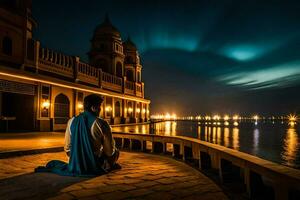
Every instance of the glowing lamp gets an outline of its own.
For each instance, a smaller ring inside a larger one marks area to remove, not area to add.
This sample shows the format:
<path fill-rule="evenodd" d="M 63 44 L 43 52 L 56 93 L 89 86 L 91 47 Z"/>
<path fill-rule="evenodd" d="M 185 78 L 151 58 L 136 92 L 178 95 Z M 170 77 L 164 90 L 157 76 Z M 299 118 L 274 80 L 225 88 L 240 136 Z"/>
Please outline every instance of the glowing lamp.
<path fill-rule="evenodd" d="M 228 121 L 229 120 L 229 116 L 227 115 L 225 115 L 224 118 L 225 121 Z"/>
<path fill-rule="evenodd" d="M 239 118 L 239 116 L 238 115 L 234 115 L 233 118 L 233 120 L 238 120 Z"/>
<path fill-rule="evenodd" d="M 49 109 L 50 105 L 50 104 L 49 100 L 44 100 L 42 104 L 43 109 Z"/>
<path fill-rule="evenodd" d="M 142 113 L 145 113 L 147 111 L 144 109 L 142 109 Z"/>
<path fill-rule="evenodd" d="M 256 122 L 259 118 L 258 115 L 254 115 L 256 116 L 253 116 L 253 118 Z"/>
<path fill-rule="evenodd" d="M 82 103 L 78 103 L 77 107 L 79 108 L 77 109 L 83 109 L 83 104 Z"/>
<path fill-rule="evenodd" d="M 220 120 L 220 116 L 218 115 L 214 115 L 213 118 L 213 120 Z"/>
<path fill-rule="evenodd" d="M 105 109 L 105 111 L 110 112 L 112 110 L 111 106 L 106 106 Z"/>
<path fill-rule="evenodd" d="M 132 108 L 128 108 L 128 112 L 130 113 L 134 110 Z"/>
<path fill-rule="evenodd" d="M 137 108 L 136 112 L 137 110 L 137 113 L 140 113 L 140 108 Z"/>
<path fill-rule="evenodd" d="M 293 122 L 297 121 L 297 116 L 289 114 L 291 115 L 288 116 L 288 120 L 291 122 Z"/>

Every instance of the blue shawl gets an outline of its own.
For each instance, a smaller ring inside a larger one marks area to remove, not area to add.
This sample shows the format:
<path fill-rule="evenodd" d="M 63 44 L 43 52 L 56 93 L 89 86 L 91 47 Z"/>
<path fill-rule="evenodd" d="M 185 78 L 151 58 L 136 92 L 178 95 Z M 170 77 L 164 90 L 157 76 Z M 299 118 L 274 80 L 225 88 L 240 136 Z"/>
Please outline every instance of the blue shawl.
<path fill-rule="evenodd" d="M 91 135 L 90 131 L 92 125 L 96 119 L 96 116 L 89 112 L 85 111 L 73 119 L 71 126 L 71 144 L 69 164 L 58 160 L 53 160 L 47 163 L 46 167 L 39 167 L 35 169 L 35 172 L 50 172 L 61 175 L 66 176 L 80 176 L 85 177 L 101 175 L 107 172 L 101 166 L 104 161 L 94 155 L 93 146 L 91 140 Z"/>

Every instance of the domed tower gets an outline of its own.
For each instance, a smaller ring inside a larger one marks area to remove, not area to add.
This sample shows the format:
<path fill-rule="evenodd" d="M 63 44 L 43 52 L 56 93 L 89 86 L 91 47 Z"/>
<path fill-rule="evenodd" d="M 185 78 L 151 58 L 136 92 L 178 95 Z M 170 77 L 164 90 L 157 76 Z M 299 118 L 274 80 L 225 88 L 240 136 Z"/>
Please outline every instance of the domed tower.
<path fill-rule="evenodd" d="M 102 69 L 102 71 L 121 77 L 123 77 L 123 66 L 124 60 L 123 47 L 120 32 L 111 24 L 110 20 L 106 14 L 105 19 L 103 23 L 96 27 L 93 37 L 91 41 L 91 48 L 88 54 L 89 56 L 89 61 L 91 65 Z"/>
<path fill-rule="evenodd" d="M 141 69 L 142 67 L 140 63 L 140 58 L 137 49 L 136 45 L 133 43 L 130 37 L 128 37 L 128 39 L 123 43 L 125 58 L 124 62 L 125 68 L 125 75 L 128 81 L 141 82 Z"/>

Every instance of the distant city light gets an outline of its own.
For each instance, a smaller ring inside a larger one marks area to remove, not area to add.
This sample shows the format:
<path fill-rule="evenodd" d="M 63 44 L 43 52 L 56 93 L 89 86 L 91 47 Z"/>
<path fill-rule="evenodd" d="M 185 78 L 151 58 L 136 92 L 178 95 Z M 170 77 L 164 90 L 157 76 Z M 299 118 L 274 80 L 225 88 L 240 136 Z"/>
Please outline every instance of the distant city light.
<path fill-rule="evenodd" d="M 225 121 L 228 121 L 230 119 L 229 116 L 230 115 L 225 115 L 224 118 Z"/>
<path fill-rule="evenodd" d="M 254 115 L 253 118 L 256 122 L 259 118 L 259 116 L 258 115 Z"/>
<path fill-rule="evenodd" d="M 220 116 L 218 115 L 214 115 L 213 118 L 213 120 L 218 120 L 216 121 L 220 120 Z"/>
<path fill-rule="evenodd" d="M 233 118 L 233 120 L 238 120 L 239 118 L 239 116 L 238 115 L 234 115 Z"/>

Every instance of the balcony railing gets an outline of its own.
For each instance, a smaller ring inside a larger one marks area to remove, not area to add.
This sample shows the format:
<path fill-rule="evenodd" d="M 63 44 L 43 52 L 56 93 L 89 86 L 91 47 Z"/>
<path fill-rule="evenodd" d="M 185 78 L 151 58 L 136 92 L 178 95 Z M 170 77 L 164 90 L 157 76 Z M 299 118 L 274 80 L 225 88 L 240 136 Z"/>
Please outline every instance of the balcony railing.
<path fill-rule="evenodd" d="M 120 92 L 122 92 L 122 78 L 112 75 L 108 73 L 102 72 L 102 87 L 108 89 Z"/>
<path fill-rule="evenodd" d="M 143 83 L 136 83 L 136 96 L 143 97 Z"/>
<path fill-rule="evenodd" d="M 88 64 L 81 61 L 79 57 L 66 55 L 63 54 L 44 47 L 40 47 L 40 42 L 38 41 L 32 40 L 32 46 L 31 50 L 27 52 L 27 56 L 25 60 L 25 70 L 38 73 L 43 73 L 43 75 L 48 75 L 52 77 L 53 74 L 55 78 L 66 77 L 68 81 L 75 81 L 92 86 L 109 90 L 114 91 L 119 93 L 123 93 L 143 98 L 144 96 L 144 83 L 138 83 L 126 80 L 126 77 L 120 77 L 104 72 L 100 69 L 92 66 Z"/>
<path fill-rule="evenodd" d="M 125 83 L 125 92 L 126 94 L 135 95 L 135 82 L 130 81 L 126 80 Z"/>
<path fill-rule="evenodd" d="M 76 79 L 82 82 L 84 82 L 97 86 L 99 86 L 99 78 L 100 70 L 86 63 L 80 62 L 79 63 L 77 66 L 77 77 Z"/>
<path fill-rule="evenodd" d="M 60 53 L 55 52 L 46 48 L 40 48 L 39 51 L 39 62 L 38 69 L 44 71 L 52 73 L 71 78 L 73 78 L 74 61 L 74 57 L 64 55 Z"/>

